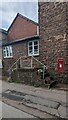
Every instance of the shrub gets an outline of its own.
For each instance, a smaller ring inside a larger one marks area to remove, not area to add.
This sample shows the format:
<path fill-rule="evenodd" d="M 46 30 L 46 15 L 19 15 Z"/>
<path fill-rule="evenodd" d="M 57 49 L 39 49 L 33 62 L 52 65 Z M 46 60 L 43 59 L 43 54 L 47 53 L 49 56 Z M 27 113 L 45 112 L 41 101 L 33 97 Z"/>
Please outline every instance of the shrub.
<path fill-rule="evenodd" d="M 14 68 L 13 67 L 12 72 L 16 72 L 16 70 L 18 69 Z"/>

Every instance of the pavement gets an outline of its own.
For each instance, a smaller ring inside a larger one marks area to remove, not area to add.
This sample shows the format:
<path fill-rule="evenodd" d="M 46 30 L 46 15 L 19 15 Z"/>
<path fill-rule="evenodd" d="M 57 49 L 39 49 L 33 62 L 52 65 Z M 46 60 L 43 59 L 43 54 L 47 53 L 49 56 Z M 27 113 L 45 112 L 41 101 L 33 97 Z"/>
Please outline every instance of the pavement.
<path fill-rule="evenodd" d="M 3 81 L 2 84 L 3 99 L 2 97 L 3 102 L 15 107 L 16 108 L 17 108 L 22 111 L 27 112 L 27 113 L 40 118 L 53 118 L 57 117 L 64 118 L 68 118 L 67 112 L 68 108 L 68 104 L 67 99 L 68 91 L 61 90 L 49 89 L 41 88 L 37 88 L 35 87 L 22 84 L 10 83 Z"/>

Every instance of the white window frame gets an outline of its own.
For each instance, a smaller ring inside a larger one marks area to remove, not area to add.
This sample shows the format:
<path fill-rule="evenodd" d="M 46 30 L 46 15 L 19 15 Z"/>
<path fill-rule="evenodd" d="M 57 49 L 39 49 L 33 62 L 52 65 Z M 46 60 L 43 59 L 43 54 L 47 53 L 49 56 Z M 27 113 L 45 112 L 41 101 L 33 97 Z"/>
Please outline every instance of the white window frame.
<path fill-rule="evenodd" d="M 39 55 L 39 40 L 35 40 L 33 41 L 29 41 L 28 44 L 28 56 L 35 56 Z M 34 42 L 37 41 L 38 43 L 38 53 L 36 55 L 34 52 Z M 33 54 L 30 54 L 29 51 L 29 43 L 32 42 L 32 43 L 33 52 L 32 50 Z"/>
<path fill-rule="evenodd" d="M 12 46 L 6 46 L 4 47 L 3 48 L 3 54 L 4 58 L 12 58 L 13 57 Z M 8 51 L 8 56 L 7 54 Z"/>

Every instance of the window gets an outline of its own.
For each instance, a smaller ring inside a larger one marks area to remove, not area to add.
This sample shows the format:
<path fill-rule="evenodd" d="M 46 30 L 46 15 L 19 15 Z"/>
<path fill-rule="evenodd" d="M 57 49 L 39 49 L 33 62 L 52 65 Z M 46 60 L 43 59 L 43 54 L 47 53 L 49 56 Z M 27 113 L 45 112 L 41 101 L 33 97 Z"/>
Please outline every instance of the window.
<path fill-rule="evenodd" d="M 3 52 L 4 58 L 8 58 L 13 57 L 12 50 L 12 46 L 6 46 L 3 48 Z"/>
<path fill-rule="evenodd" d="M 29 56 L 34 55 L 39 55 L 39 41 L 37 40 L 33 41 L 29 41 L 28 44 L 28 54 Z"/>

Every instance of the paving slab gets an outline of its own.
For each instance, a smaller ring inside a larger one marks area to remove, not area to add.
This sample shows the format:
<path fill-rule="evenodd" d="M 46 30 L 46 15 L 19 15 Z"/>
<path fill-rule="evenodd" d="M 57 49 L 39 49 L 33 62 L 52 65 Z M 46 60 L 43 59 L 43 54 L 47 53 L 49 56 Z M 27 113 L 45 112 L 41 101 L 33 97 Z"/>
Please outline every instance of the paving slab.
<path fill-rule="evenodd" d="M 18 101 L 23 101 L 24 100 L 26 102 L 30 101 L 31 103 L 38 104 L 44 106 L 50 107 L 53 108 L 58 109 L 58 107 L 60 103 L 47 99 L 46 99 L 39 97 L 28 94 L 23 93 L 21 92 L 17 92 L 13 90 L 14 91 L 10 90 L 8 90 L 4 92 L 3 91 L 2 96 L 7 98 L 10 99 Z"/>
<path fill-rule="evenodd" d="M 60 103 L 56 102 L 46 99 L 42 99 L 42 98 L 29 95 L 27 95 L 23 97 L 27 100 L 29 100 L 33 103 L 45 106 L 57 109 L 59 105 L 59 104 Z"/>
<path fill-rule="evenodd" d="M 47 118 L 49 119 L 50 118 L 57 118 L 55 116 L 51 115 L 46 112 L 40 111 L 40 110 L 29 107 L 28 106 L 23 104 L 20 102 L 8 99 L 4 98 L 3 97 L 3 102 L 8 104 L 9 105 L 13 106 L 18 109 L 29 114 L 34 116 L 38 118 L 44 118 L 42 119 Z"/>
<path fill-rule="evenodd" d="M 29 103 L 31 104 L 26 103 L 27 106 L 30 107 L 40 110 L 44 112 L 46 112 L 50 114 L 55 116 L 60 117 L 59 113 L 58 115 L 58 110 L 53 108 L 48 107 L 37 104 Z"/>

